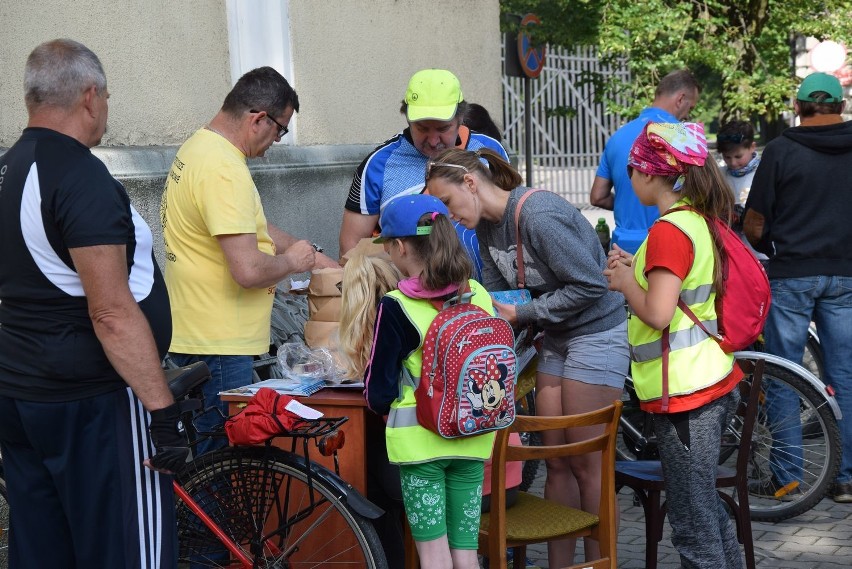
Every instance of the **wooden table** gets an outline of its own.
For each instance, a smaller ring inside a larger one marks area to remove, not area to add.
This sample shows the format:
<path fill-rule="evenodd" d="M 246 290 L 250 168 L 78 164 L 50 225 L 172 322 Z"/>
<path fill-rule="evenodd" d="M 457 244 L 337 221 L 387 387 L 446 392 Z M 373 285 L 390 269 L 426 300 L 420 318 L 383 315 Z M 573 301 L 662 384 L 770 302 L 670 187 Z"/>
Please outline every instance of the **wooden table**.
<path fill-rule="evenodd" d="M 367 414 L 371 412 L 366 405 L 362 389 L 350 388 L 325 388 L 310 396 L 297 398 L 300 402 L 322 412 L 325 417 L 340 417 L 345 416 L 350 418 L 341 428 L 345 435 L 345 443 L 338 453 L 340 477 L 366 496 L 367 486 L 366 441 L 366 426 Z M 251 396 L 245 395 L 224 395 L 221 400 L 229 402 L 229 414 L 237 413 Z M 311 449 L 310 460 L 319 463 L 334 472 L 334 458 L 321 455 L 317 449 Z M 290 451 L 291 439 L 287 437 L 276 438 L 276 446 Z M 297 452 L 301 453 L 301 446 L 297 444 Z"/>

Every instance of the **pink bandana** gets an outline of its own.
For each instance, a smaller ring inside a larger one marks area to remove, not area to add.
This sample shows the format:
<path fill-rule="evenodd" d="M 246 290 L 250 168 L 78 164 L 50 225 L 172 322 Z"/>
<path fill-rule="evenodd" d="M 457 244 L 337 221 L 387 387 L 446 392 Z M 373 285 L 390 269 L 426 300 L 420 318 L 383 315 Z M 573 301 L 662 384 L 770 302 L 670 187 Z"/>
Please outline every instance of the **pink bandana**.
<path fill-rule="evenodd" d="M 628 166 L 646 174 L 661 176 L 680 175 L 673 189 L 677 191 L 682 187 L 688 165 L 702 166 L 708 154 L 707 145 L 703 125 L 699 123 L 648 123 L 631 148 L 628 159 Z"/>

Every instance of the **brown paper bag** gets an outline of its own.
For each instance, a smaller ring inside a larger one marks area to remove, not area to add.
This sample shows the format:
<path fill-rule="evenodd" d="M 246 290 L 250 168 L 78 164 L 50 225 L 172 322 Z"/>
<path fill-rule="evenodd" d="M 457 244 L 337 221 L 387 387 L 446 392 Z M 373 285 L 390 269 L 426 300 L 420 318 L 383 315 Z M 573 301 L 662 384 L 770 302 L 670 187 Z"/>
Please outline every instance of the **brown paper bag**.
<path fill-rule="evenodd" d="M 307 298 L 308 302 L 309 317 L 310 321 L 333 322 L 339 322 L 341 317 L 342 297 L 338 296 L 316 296 L 309 294 Z"/>
<path fill-rule="evenodd" d="M 328 322 L 309 320 L 305 324 L 305 342 L 308 347 L 313 348 L 325 348 L 329 350 L 334 358 L 337 366 L 342 368 L 342 360 L 339 351 L 340 347 L 339 330 L 340 322 Z"/>
<path fill-rule="evenodd" d="M 319 297 L 337 297 L 341 296 L 343 273 L 343 267 L 339 268 L 332 268 L 314 269 L 311 273 L 310 283 L 308 287 L 308 294 Z"/>
<path fill-rule="evenodd" d="M 343 254 L 339 262 L 341 265 L 345 265 L 347 261 L 356 255 L 361 254 L 370 257 L 382 257 L 389 261 L 390 261 L 389 255 L 385 252 L 382 244 L 373 243 L 373 237 L 368 238 L 362 238 L 356 246 Z"/>

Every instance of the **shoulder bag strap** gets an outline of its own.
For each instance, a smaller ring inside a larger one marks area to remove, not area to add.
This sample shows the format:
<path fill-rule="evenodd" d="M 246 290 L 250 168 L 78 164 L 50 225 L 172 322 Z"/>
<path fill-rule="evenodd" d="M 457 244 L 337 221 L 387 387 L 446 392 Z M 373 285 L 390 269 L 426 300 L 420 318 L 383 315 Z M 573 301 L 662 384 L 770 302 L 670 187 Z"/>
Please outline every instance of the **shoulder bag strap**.
<path fill-rule="evenodd" d="M 524 267 L 522 242 L 520 228 L 520 215 L 522 207 L 527 198 L 534 193 L 547 190 L 539 189 L 530 189 L 519 198 L 515 211 L 515 224 L 517 243 L 516 251 L 517 261 L 517 287 L 521 289 L 525 288 L 525 272 Z"/>

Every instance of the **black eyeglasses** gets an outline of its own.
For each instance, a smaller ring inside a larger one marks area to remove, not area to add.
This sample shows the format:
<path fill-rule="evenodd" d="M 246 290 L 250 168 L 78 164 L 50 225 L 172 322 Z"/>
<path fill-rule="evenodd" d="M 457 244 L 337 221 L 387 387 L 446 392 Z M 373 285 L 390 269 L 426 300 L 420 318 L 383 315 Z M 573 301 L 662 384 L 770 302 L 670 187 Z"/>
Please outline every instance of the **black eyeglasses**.
<path fill-rule="evenodd" d="M 275 119 L 267 112 L 266 113 L 265 118 L 267 118 L 273 122 L 273 123 L 279 127 L 277 135 L 278 138 L 283 138 L 289 131 L 289 127 L 285 126 L 280 123 Z M 257 113 L 264 112 L 266 111 L 250 110 L 249 113 Z"/>

